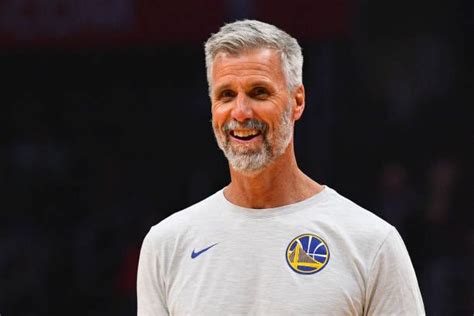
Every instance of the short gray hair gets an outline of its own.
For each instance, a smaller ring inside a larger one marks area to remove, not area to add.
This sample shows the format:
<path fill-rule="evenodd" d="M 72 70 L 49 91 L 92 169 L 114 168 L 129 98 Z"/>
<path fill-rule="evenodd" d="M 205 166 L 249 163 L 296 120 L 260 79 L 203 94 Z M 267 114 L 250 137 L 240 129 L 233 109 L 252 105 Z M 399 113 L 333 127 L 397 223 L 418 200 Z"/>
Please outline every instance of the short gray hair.
<path fill-rule="evenodd" d="M 207 77 L 209 88 L 209 93 L 211 92 L 212 80 L 211 76 L 212 72 L 212 66 L 214 59 L 218 53 L 225 52 L 233 55 L 237 55 L 248 50 L 263 48 L 270 48 L 280 52 L 281 56 L 283 71 L 286 78 L 288 89 L 291 91 L 302 84 L 302 73 L 303 57 L 301 48 L 296 39 L 273 25 L 254 20 L 242 20 L 227 24 L 221 27 L 218 33 L 212 34 L 205 44 L 205 53 Z"/>

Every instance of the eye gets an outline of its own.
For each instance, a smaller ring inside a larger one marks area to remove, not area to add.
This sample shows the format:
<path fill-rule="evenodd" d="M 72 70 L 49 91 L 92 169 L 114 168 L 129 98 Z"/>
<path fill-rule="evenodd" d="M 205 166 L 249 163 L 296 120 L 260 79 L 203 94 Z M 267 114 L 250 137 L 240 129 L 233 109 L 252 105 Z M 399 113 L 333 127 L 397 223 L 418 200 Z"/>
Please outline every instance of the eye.
<path fill-rule="evenodd" d="M 235 97 L 236 93 L 234 91 L 230 90 L 222 90 L 224 91 L 220 92 L 219 97 L 220 100 L 226 101 L 230 100 Z"/>
<path fill-rule="evenodd" d="M 265 99 L 269 96 L 269 92 L 266 88 L 262 87 L 254 87 L 251 92 L 251 96 L 258 99 Z"/>

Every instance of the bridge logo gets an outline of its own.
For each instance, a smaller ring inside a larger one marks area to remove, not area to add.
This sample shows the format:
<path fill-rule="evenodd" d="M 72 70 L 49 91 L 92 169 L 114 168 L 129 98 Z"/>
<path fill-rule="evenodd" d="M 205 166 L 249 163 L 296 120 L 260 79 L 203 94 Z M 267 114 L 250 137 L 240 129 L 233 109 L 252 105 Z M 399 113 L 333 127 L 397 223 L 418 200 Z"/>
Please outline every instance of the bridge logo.
<path fill-rule="evenodd" d="M 330 256 L 329 249 L 325 241 L 317 235 L 308 233 L 300 235 L 293 239 L 289 244 L 286 250 L 286 260 L 291 269 L 296 272 L 302 274 L 313 274 L 323 269 L 327 265 Z"/>

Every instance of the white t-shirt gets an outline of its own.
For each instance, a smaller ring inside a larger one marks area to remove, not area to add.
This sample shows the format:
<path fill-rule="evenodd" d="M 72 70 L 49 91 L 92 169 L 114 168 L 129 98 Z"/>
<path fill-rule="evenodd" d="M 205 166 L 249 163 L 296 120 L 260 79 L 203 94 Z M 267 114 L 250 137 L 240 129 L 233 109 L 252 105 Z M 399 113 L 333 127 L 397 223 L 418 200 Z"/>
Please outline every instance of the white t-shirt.
<path fill-rule="evenodd" d="M 237 206 L 226 200 L 222 190 L 195 205 L 172 215 L 153 227 L 145 238 L 141 250 L 137 280 L 138 316 L 167 315 L 425 315 L 424 308 L 415 273 L 404 243 L 395 228 L 373 214 L 340 195 L 332 189 L 326 186 L 323 191 L 306 200 L 290 205 L 267 209 L 250 209 Z"/>

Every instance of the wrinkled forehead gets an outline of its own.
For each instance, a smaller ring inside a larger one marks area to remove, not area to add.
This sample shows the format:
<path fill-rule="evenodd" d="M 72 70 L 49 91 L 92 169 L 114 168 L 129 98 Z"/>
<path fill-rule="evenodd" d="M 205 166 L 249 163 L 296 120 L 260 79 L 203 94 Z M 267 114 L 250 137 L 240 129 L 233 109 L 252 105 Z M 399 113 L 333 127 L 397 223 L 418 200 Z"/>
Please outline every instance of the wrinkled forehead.
<path fill-rule="evenodd" d="M 286 80 L 285 70 L 281 55 L 279 51 L 271 48 L 258 48 L 254 49 L 241 50 L 237 52 L 233 51 L 228 51 L 222 50 L 216 54 L 212 61 L 212 67 L 210 67 L 209 80 L 214 81 L 216 72 L 222 73 L 223 69 L 241 71 L 262 71 L 270 73 L 276 78 Z"/>
<path fill-rule="evenodd" d="M 265 49 L 257 49 L 251 50 L 237 54 L 232 53 L 222 52 L 216 55 L 213 61 L 214 66 L 212 69 L 211 77 L 215 80 L 218 73 L 221 77 L 223 74 L 230 73 L 238 76 L 240 75 L 261 74 L 280 81 L 285 79 L 284 72 L 282 66 L 280 54 L 276 50 L 264 48 Z"/>

